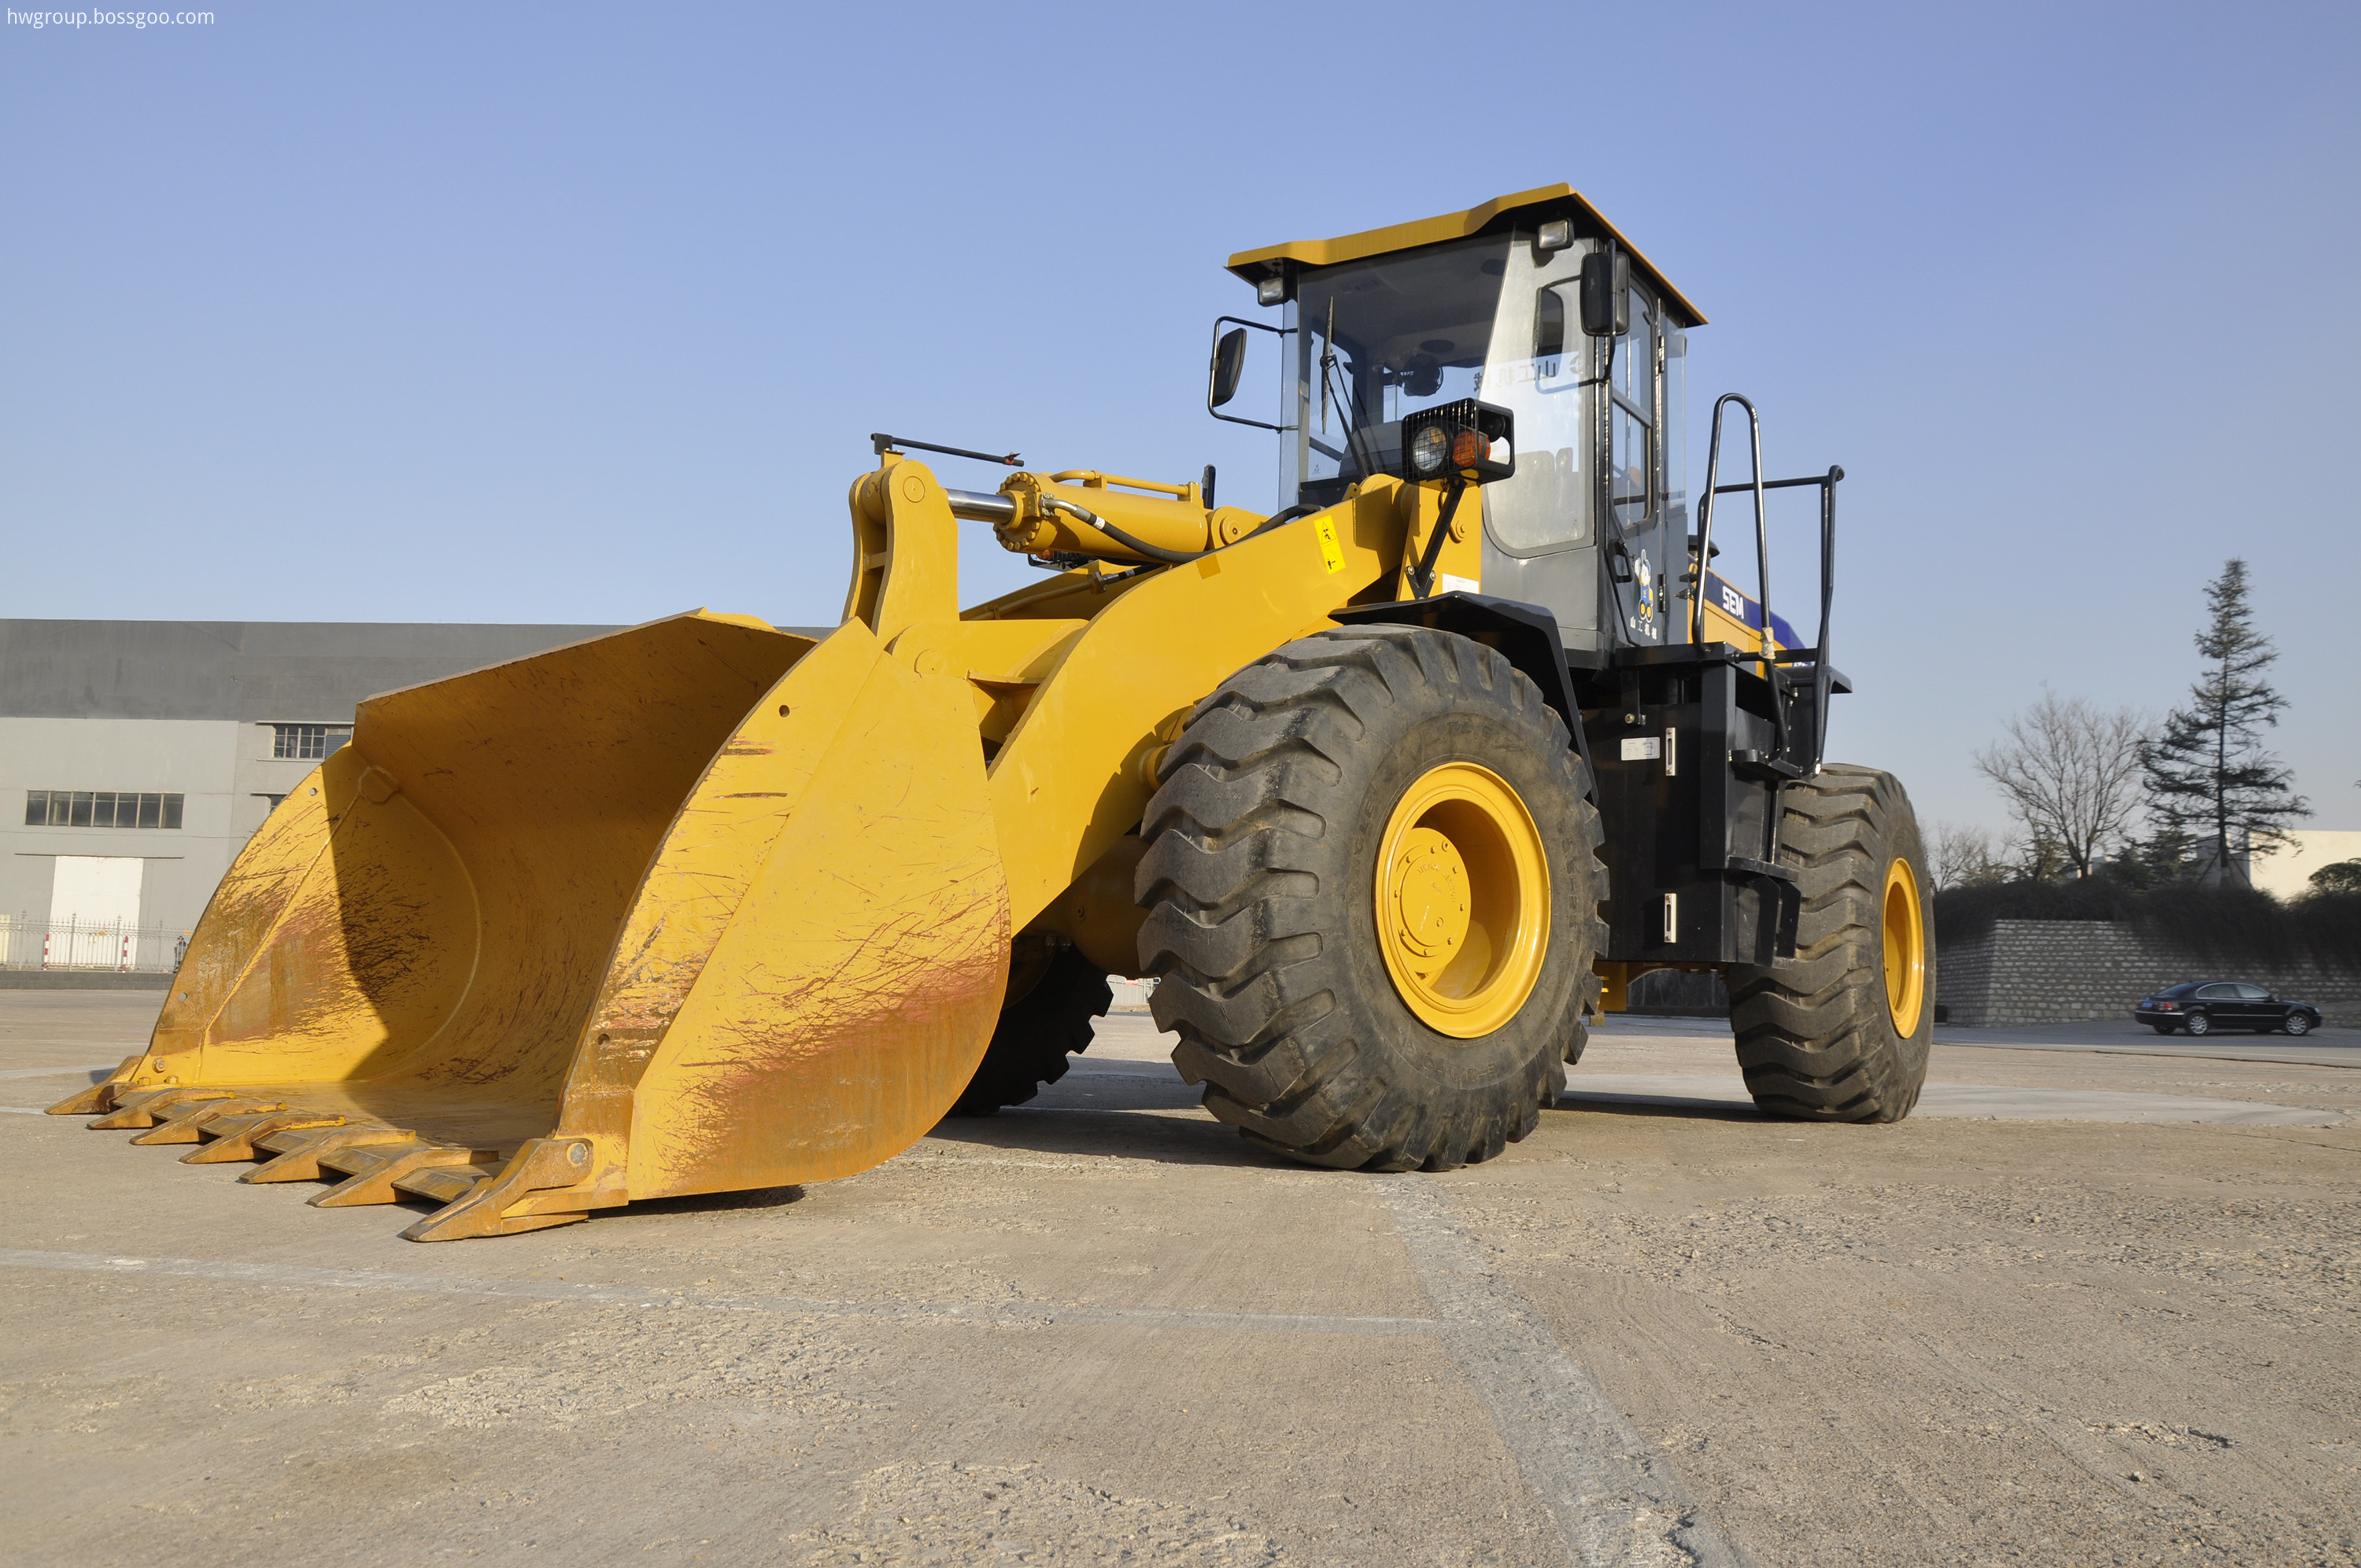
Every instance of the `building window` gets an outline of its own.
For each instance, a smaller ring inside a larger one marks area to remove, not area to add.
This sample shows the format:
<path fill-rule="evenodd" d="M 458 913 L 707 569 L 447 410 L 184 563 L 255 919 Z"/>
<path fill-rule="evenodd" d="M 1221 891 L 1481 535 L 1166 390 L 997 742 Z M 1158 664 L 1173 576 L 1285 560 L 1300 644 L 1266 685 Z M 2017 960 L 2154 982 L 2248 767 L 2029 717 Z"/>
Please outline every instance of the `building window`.
<path fill-rule="evenodd" d="M 349 725 L 302 724 L 274 724 L 273 759 L 320 761 L 350 740 L 352 729 Z"/>
<path fill-rule="evenodd" d="M 81 792 L 28 790 L 25 820 L 26 826 L 180 829 L 182 826 L 183 795 L 124 792 Z"/>
<path fill-rule="evenodd" d="M 267 804 L 267 810 L 275 811 L 286 796 L 285 792 L 274 794 L 257 792 L 256 798 L 263 799 Z"/>

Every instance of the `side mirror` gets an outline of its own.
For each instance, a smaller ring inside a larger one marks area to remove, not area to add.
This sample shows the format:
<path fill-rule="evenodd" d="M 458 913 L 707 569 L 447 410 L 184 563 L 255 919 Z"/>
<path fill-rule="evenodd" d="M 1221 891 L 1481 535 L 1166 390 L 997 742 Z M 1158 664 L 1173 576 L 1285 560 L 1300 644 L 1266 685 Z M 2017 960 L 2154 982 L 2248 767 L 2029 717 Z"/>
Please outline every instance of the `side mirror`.
<path fill-rule="evenodd" d="M 1282 329 L 1225 314 L 1216 318 L 1213 325 L 1216 334 L 1209 366 L 1207 402 L 1208 412 L 1217 420 L 1275 432 L 1285 432 L 1287 425 L 1221 412 L 1221 407 L 1235 398 L 1244 378 L 1249 330 L 1269 334 L 1274 339 L 1283 339 L 1290 329 Z"/>
<path fill-rule="evenodd" d="M 1620 337 L 1630 331 L 1630 264 L 1628 256 L 1618 248 L 1592 252 L 1584 257 L 1580 275 L 1580 308 L 1582 331 L 1587 335 L 1595 337 Z"/>
<path fill-rule="evenodd" d="M 1236 395 L 1244 368 L 1246 334 L 1245 328 L 1239 326 L 1224 334 L 1217 340 L 1210 367 L 1208 408 L 1218 408 L 1230 402 Z"/>

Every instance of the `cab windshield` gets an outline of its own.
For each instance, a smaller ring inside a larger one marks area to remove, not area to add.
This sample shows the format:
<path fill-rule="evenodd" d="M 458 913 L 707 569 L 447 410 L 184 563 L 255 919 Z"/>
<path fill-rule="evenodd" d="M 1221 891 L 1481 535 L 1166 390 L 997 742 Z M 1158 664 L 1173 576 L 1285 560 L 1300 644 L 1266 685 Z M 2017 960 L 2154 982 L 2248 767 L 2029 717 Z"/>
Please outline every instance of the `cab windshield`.
<path fill-rule="evenodd" d="M 1399 473 L 1400 430 L 1406 413 L 1470 397 L 1508 409 L 1515 420 L 1516 474 L 1486 488 L 1482 502 L 1488 534 L 1499 548 L 1523 555 L 1573 547 L 1590 540 L 1593 503 L 1586 479 L 1595 401 L 1584 394 L 1599 372 L 1604 351 L 1579 333 L 1578 275 L 1588 243 L 1538 256 L 1526 234 L 1511 232 L 1304 273 L 1295 305 L 1295 440 L 1289 445 L 1295 501 L 1333 505 L 1351 484 L 1372 474 Z M 1648 513 L 1650 456 L 1619 433 L 1633 478 L 1616 492 L 1618 522 L 1635 523 Z M 1634 334 L 1651 331 L 1648 301 L 1634 290 Z M 1626 376 L 1653 373 L 1653 353 L 1630 355 Z"/>
<path fill-rule="evenodd" d="M 1490 346 L 1510 243 L 1506 236 L 1488 236 L 1416 252 L 1319 269 L 1303 276 L 1296 303 L 1295 372 L 1299 499 L 1327 505 L 1356 479 L 1398 469 L 1400 419 L 1422 408 L 1477 395 Z"/>

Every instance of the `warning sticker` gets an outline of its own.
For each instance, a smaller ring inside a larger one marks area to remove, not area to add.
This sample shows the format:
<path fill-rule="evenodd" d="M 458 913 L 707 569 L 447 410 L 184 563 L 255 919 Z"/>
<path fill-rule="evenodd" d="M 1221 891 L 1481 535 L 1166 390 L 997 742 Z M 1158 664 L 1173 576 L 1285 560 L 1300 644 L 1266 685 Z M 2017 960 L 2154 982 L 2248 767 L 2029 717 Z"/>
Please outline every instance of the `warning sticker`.
<path fill-rule="evenodd" d="M 1345 564 L 1345 559 L 1332 521 L 1324 516 L 1314 519 L 1313 530 L 1326 571 L 1332 574 L 1342 571 Z"/>

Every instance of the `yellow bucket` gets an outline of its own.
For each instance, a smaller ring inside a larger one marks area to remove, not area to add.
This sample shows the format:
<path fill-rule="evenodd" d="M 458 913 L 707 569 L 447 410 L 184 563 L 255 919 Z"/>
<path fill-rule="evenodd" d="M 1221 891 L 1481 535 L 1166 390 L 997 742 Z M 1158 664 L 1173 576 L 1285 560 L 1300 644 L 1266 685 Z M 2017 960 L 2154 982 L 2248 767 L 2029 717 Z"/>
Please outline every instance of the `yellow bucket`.
<path fill-rule="evenodd" d="M 351 740 L 281 803 L 233 865 L 199 925 L 148 1049 L 54 1113 L 108 1113 L 98 1124 L 144 1128 L 143 1142 L 199 1142 L 190 1159 L 267 1158 L 247 1179 L 344 1176 L 317 1203 L 441 1200 L 407 1234 L 424 1241 L 533 1229 L 634 1199 L 782 1185 L 852 1174 L 906 1147 L 944 1113 L 974 1073 L 1003 999 L 1010 938 L 1009 902 L 965 683 L 927 679 L 894 662 L 858 620 L 817 643 L 747 619 L 695 612 L 366 702 Z"/>

